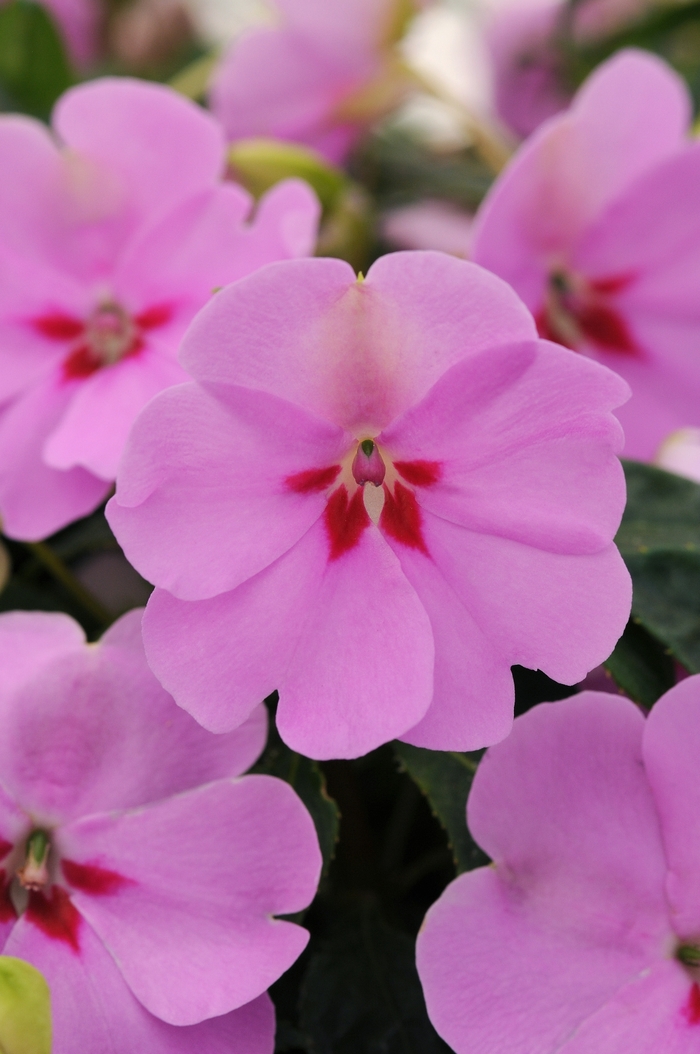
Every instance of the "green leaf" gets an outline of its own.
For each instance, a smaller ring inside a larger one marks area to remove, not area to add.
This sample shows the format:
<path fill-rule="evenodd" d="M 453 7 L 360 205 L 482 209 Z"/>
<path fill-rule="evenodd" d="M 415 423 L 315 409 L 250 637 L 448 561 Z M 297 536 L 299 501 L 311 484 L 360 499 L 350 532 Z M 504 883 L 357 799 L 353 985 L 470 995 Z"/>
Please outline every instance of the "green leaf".
<path fill-rule="evenodd" d="M 700 486 L 688 480 L 653 467 L 634 462 L 624 462 L 628 493 L 627 505 L 616 541 L 632 576 L 634 589 L 632 612 L 635 620 L 692 672 L 700 672 Z"/>
<path fill-rule="evenodd" d="M 300 1002 L 301 1032 L 309 1036 L 314 1054 L 449 1054 L 449 1049 L 437 1035 L 427 1016 L 421 987 L 415 966 L 415 948 L 413 938 L 387 925 L 370 894 L 345 905 L 334 903 L 332 930 L 312 956 L 302 986 Z"/>
<path fill-rule="evenodd" d="M 51 1054 L 51 1021 L 49 989 L 44 977 L 33 967 L 23 960 L 0 955 L 0 1054 Z"/>
<path fill-rule="evenodd" d="M 310 184 L 318 196 L 325 211 L 334 209 L 350 182 L 342 170 L 332 165 L 314 150 L 300 145 L 270 138 L 253 138 L 238 141 L 230 147 L 229 156 L 230 162 L 239 181 L 257 198 L 282 179 L 293 177 L 301 178 Z"/>
<path fill-rule="evenodd" d="M 645 707 L 650 708 L 658 698 L 673 686 L 676 680 L 673 660 L 668 650 L 646 631 L 638 620 L 631 619 L 610 658 L 606 661 L 605 666 L 619 687 L 633 699 Z"/>
<path fill-rule="evenodd" d="M 393 745 L 402 766 L 410 775 L 428 800 L 434 814 L 445 830 L 458 873 L 474 868 L 479 852 L 466 826 L 466 801 L 477 766 L 477 755 L 455 752 L 434 751 L 395 741 Z"/>
<path fill-rule="evenodd" d="M 274 722 L 274 713 L 271 711 L 268 741 L 264 754 L 251 771 L 278 777 L 286 781 L 294 788 L 311 815 L 316 827 L 324 863 L 324 875 L 333 857 L 336 843 L 338 839 L 340 814 L 335 801 L 327 795 L 325 778 L 316 762 L 291 750 L 281 739 Z"/>
<path fill-rule="evenodd" d="M 50 14 L 40 5 L 29 0 L 14 0 L 0 7 L 0 89 L 4 109 L 17 110 L 42 118 L 47 118 L 55 101 L 74 81 L 61 36 Z"/>

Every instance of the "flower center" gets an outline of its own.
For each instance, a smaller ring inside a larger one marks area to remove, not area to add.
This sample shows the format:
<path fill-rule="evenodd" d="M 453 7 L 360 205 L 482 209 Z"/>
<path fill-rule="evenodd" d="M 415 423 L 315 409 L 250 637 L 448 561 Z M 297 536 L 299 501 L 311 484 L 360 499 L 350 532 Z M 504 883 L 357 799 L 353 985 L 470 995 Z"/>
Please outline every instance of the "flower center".
<path fill-rule="evenodd" d="M 633 276 L 625 275 L 594 279 L 588 279 L 557 267 L 549 275 L 544 304 L 536 316 L 538 331 L 543 338 L 553 340 L 577 351 L 586 343 L 591 343 L 604 351 L 638 357 L 643 355 L 615 301 L 615 296 L 633 281 Z"/>
<path fill-rule="evenodd" d="M 40 891 L 49 883 L 48 859 L 51 847 L 49 835 L 44 830 L 35 830 L 27 840 L 25 860 L 23 866 L 17 870 L 16 874 L 22 887 L 30 891 Z"/>
<path fill-rule="evenodd" d="M 55 342 L 65 342 L 71 347 L 63 363 L 63 375 L 66 380 L 85 378 L 102 368 L 113 366 L 130 356 L 135 355 L 144 348 L 146 332 L 164 325 L 173 317 L 173 306 L 165 304 L 157 304 L 133 316 L 117 302 L 112 300 L 103 300 L 90 314 L 85 321 L 59 311 L 53 311 L 29 320 L 32 327 L 45 338 Z"/>
<path fill-rule="evenodd" d="M 356 546 L 371 523 L 375 523 L 384 534 L 406 546 L 428 554 L 423 532 L 422 514 L 416 498 L 415 488 L 428 487 L 437 483 L 443 474 L 440 462 L 419 460 L 411 461 L 392 460 L 383 456 L 375 439 L 360 440 L 350 460 L 350 455 L 340 464 L 295 473 L 284 480 L 286 488 L 298 494 L 328 492 L 324 519 L 329 545 L 329 560 L 335 560 Z"/>

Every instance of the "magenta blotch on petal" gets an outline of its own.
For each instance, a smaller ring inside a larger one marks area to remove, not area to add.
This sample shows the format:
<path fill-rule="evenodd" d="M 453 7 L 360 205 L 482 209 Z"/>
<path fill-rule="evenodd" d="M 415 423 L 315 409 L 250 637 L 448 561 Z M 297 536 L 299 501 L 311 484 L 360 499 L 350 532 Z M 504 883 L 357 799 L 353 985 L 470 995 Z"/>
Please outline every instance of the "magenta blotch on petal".
<path fill-rule="evenodd" d="M 524 662 L 573 684 L 609 654 L 630 613 L 630 579 L 613 542 L 624 504 L 624 479 L 617 457 L 622 433 L 611 411 L 627 398 L 627 385 L 612 372 L 537 338 L 533 318 L 503 281 L 474 265 L 431 251 L 382 256 L 361 282 L 342 260 L 310 259 L 272 265 L 224 289 L 195 319 L 183 342 L 181 360 L 196 381 L 160 394 L 139 417 L 126 449 L 108 518 L 130 561 L 157 587 L 143 620 L 145 645 L 151 666 L 179 703 L 211 730 L 233 729 L 269 692 L 279 689 L 279 732 L 292 748 L 315 758 L 356 757 L 395 737 L 442 749 L 476 748 L 506 736 L 512 717 L 512 664 Z"/>

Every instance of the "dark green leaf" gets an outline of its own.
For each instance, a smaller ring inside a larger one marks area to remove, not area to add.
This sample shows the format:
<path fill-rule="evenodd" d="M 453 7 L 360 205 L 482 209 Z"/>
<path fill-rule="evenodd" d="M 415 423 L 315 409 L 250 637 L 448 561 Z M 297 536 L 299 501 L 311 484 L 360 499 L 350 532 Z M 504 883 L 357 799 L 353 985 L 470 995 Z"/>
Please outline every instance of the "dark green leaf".
<path fill-rule="evenodd" d="M 393 745 L 401 764 L 414 780 L 428 800 L 434 814 L 447 832 L 448 840 L 458 872 L 471 869 L 479 859 L 479 852 L 466 827 L 466 801 L 477 764 L 477 756 L 465 753 L 433 751 L 396 741 Z"/>
<path fill-rule="evenodd" d="M 640 624 L 692 672 L 700 671 L 700 485 L 650 466 L 626 461 L 625 468 L 628 490 L 628 502 L 616 541 L 631 573 L 634 585 L 633 615 Z"/>
<path fill-rule="evenodd" d="M 55 101 L 74 81 L 62 39 L 50 14 L 40 5 L 29 0 L 14 0 L 0 7 L 0 91 L 2 98 L 2 109 L 17 110 L 42 118 L 47 118 Z"/>
<path fill-rule="evenodd" d="M 373 898 L 368 894 L 347 905 L 335 907 L 332 931 L 312 956 L 302 987 L 300 1003 L 300 1031 L 310 1037 L 312 1054 L 448 1054 L 449 1049 L 436 1034 L 427 1016 L 421 987 L 415 966 L 415 947 L 412 938 L 388 925 L 382 918 Z"/>
<path fill-rule="evenodd" d="M 314 820 L 323 857 L 325 873 L 333 856 L 339 829 L 339 813 L 336 803 L 327 795 L 325 778 L 316 762 L 291 750 L 280 738 L 274 723 L 274 714 L 271 714 L 268 741 L 265 751 L 252 771 L 278 777 L 289 783 L 296 791 Z"/>
<path fill-rule="evenodd" d="M 672 657 L 665 648 L 646 631 L 640 623 L 632 619 L 627 626 L 615 649 L 605 665 L 619 687 L 636 701 L 648 708 L 652 706 L 658 698 L 675 684 L 675 672 Z"/>

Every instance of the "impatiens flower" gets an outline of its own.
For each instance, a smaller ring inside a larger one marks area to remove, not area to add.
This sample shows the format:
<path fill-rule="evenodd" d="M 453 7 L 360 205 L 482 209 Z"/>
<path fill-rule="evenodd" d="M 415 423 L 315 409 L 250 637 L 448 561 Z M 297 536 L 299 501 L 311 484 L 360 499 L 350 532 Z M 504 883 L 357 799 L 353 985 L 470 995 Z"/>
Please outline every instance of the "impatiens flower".
<path fill-rule="evenodd" d="M 98 52 L 99 25 L 101 13 L 98 0 L 45 0 L 45 6 L 57 22 L 64 37 L 71 58 L 79 67 L 85 67 L 96 59 Z"/>
<path fill-rule="evenodd" d="M 110 490 L 128 430 L 141 408 L 160 390 L 186 378 L 175 357 L 179 340 L 191 318 L 218 287 L 272 261 L 311 251 L 319 208 L 311 189 L 297 180 L 280 184 L 263 199 L 251 225 L 245 224 L 252 200 L 238 185 L 222 182 L 226 150 L 221 129 L 204 111 L 165 87 L 127 79 L 103 79 L 70 90 L 56 105 L 53 135 L 37 121 L 16 115 L 0 117 L 0 492 L 0 515 L 6 535 L 23 539 L 42 538 L 95 508 Z"/>
<path fill-rule="evenodd" d="M 298 911 L 312 900 L 320 870 L 320 853 L 312 820 L 288 784 L 264 775 L 235 778 L 255 760 L 265 742 L 266 718 L 261 707 L 235 733 L 213 738 L 173 703 L 149 670 L 142 651 L 139 611 L 123 616 L 96 645 L 86 645 L 81 629 L 67 615 L 17 612 L 0 616 L 0 929 L 4 953 L 28 961 L 46 976 L 52 995 L 53 1054 L 189 1054 L 272 1054 L 275 1016 L 265 990 L 297 957 L 309 936 L 301 927 L 271 917 Z"/>
<path fill-rule="evenodd" d="M 691 113 L 689 94 L 680 78 L 653 55 L 627 50 L 597 69 L 578 94 L 570 111 L 546 123 L 525 145 L 488 195 L 475 223 L 472 258 L 509 281 L 536 316 L 541 334 L 593 357 L 620 372 L 631 384 L 633 397 L 619 413 L 626 435 L 625 454 L 642 459 L 650 459 L 664 436 L 683 425 L 700 425 L 700 300 L 696 294 L 700 277 L 700 144 L 685 140 Z"/>
<path fill-rule="evenodd" d="M 506 283 L 472 264 L 435 252 L 403 252 L 380 257 L 363 282 L 340 260 L 316 259 L 274 264 L 220 292 L 195 320 L 182 345 L 181 360 L 196 381 L 161 394 L 140 416 L 130 438 L 107 516 L 129 559 L 157 587 L 144 616 L 145 645 L 152 668 L 177 701 L 213 732 L 234 728 L 267 694 L 279 689 L 278 727 L 287 744 L 311 757 L 357 756 L 398 735 L 418 745 L 449 749 L 481 746 L 506 736 L 512 723 L 512 663 L 541 668 L 560 681 L 574 683 L 608 655 L 625 624 L 630 604 L 629 577 L 612 542 L 624 504 L 619 425 L 609 411 L 627 396 L 627 386 L 613 372 L 537 338 L 533 319 Z"/>
<path fill-rule="evenodd" d="M 408 81 L 392 48 L 413 5 L 407 0 L 318 0 L 274 0 L 280 19 L 280 25 L 251 28 L 235 42 L 217 71 L 211 87 L 210 103 L 231 140 L 257 136 L 271 136 L 308 145 L 334 162 L 341 161 L 366 125 L 396 105 L 406 91 Z"/>
<path fill-rule="evenodd" d="M 430 909 L 417 941 L 417 962 L 431 1021 L 457 1054 L 697 1054 L 700 1050 L 700 785 L 697 774 L 700 745 L 700 676 L 681 682 L 658 702 L 646 720 L 633 703 L 618 696 L 589 691 L 556 704 L 542 704 L 516 720 L 511 737 L 487 753 L 476 774 L 467 808 L 470 832 L 495 863 L 459 876 Z"/>

